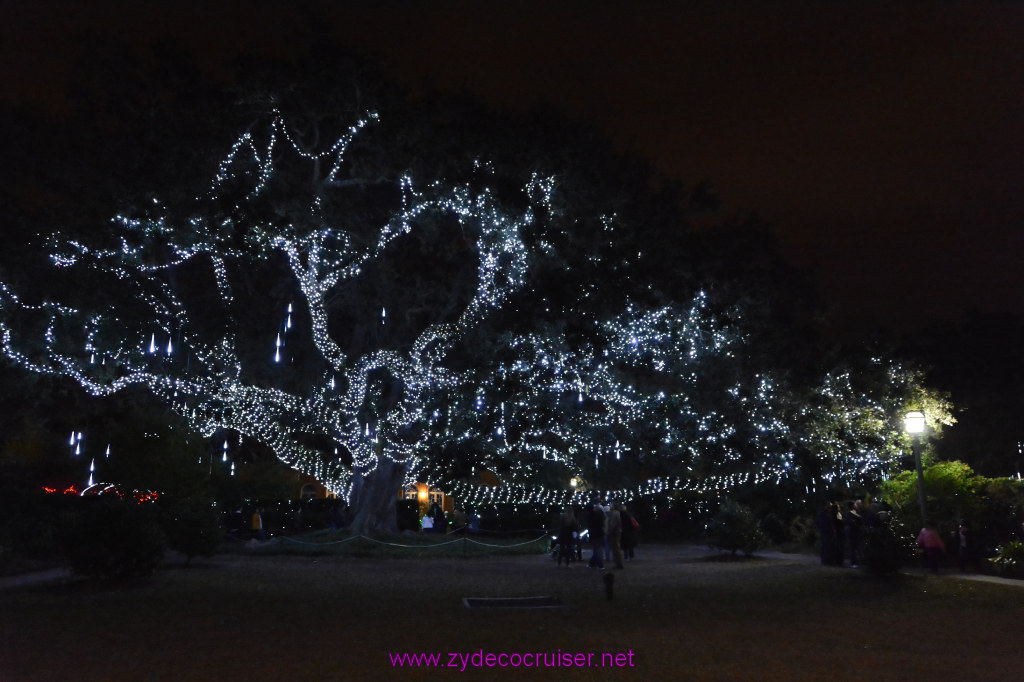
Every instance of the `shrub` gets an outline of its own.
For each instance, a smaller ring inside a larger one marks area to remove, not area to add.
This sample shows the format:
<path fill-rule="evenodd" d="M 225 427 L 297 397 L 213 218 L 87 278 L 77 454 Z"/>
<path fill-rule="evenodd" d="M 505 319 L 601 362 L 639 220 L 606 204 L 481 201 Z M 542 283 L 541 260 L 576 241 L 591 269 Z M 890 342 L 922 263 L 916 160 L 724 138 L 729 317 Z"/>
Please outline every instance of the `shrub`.
<path fill-rule="evenodd" d="M 14 550 L 32 558 L 45 558 L 60 556 L 60 547 L 58 541 L 58 523 L 56 515 L 38 518 L 22 514 L 12 518 L 9 539 L 5 543 Z"/>
<path fill-rule="evenodd" d="M 59 532 L 61 518 L 70 510 L 76 509 L 80 500 L 77 496 L 33 494 L 11 494 L 6 490 L 0 490 L 0 496 L 6 496 L 2 503 L 5 508 L 3 516 L 0 520 L 0 543 L 15 553 L 35 559 L 57 558 L 62 555 Z"/>
<path fill-rule="evenodd" d="M 160 519 L 162 529 L 166 535 L 169 547 L 184 554 L 189 563 L 194 556 L 210 556 L 219 548 L 224 533 L 217 508 L 209 500 L 200 498 L 187 498 L 174 501 L 160 500 L 161 514 Z"/>
<path fill-rule="evenodd" d="M 717 515 L 710 523 L 708 529 L 708 545 L 713 548 L 731 552 L 734 556 L 739 550 L 748 556 L 766 543 L 766 538 L 757 520 L 750 509 L 732 500 L 726 499 L 721 506 Z"/>
<path fill-rule="evenodd" d="M 863 536 L 863 544 L 860 550 L 860 562 L 865 571 L 878 576 L 887 576 L 896 573 L 902 566 L 907 550 L 906 544 L 896 532 L 887 524 L 881 524 L 866 531 Z"/>
<path fill-rule="evenodd" d="M 163 558 L 165 539 L 156 517 L 156 509 L 153 503 L 140 503 L 131 499 L 123 500 L 114 494 L 90 499 L 82 499 L 78 509 L 64 516 L 62 527 L 62 544 L 65 557 L 74 573 L 106 579 L 126 579 L 149 576 Z"/>
<path fill-rule="evenodd" d="M 975 551 L 985 556 L 991 556 L 993 551 L 1002 544 L 1014 538 L 1024 519 L 1024 483 L 1010 478 L 994 478 L 986 480 L 980 491 L 982 498 L 977 516 L 969 518 L 974 534 L 973 542 Z"/>
<path fill-rule="evenodd" d="M 1024 577 L 1024 543 L 1017 541 L 1013 541 L 1003 545 L 998 549 L 997 556 L 991 559 L 991 563 L 996 569 L 999 574 L 1008 577 Z"/>
<path fill-rule="evenodd" d="M 396 502 L 396 518 L 397 528 L 400 532 L 407 530 L 418 532 L 420 528 L 419 503 L 415 500 L 409 500 L 403 499 Z"/>
<path fill-rule="evenodd" d="M 818 539 L 818 533 L 814 518 L 810 516 L 797 516 L 790 521 L 789 530 L 789 545 L 795 549 L 799 549 L 807 547 L 814 547 Z"/>
<path fill-rule="evenodd" d="M 974 531 L 975 549 L 986 553 L 1013 535 L 1019 527 L 1022 519 L 1019 511 L 1024 503 L 1024 484 L 1009 478 L 991 479 L 976 475 L 967 465 L 957 461 L 936 463 L 925 468 L 924 475 L 928 514 L 944 538 L 955 534 L 961 520 L 969 520 Z M 920 529 L 924 523 L 919 512 L 916 475 L 913 471 L 906 471 L 882 483 L 879 495 L 892 506 L 907 528 Z"/>

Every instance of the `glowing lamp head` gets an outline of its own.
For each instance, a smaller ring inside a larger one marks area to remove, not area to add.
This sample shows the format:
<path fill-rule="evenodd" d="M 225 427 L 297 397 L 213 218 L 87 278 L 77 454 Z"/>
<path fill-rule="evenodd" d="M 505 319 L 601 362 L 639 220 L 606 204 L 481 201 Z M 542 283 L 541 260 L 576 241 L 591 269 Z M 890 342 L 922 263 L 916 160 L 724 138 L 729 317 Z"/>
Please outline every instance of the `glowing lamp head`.
<path fill-rule="evenodd" d="M 904 420 L 905 424 L 905 432 L 912 434 L 919 434 L 924 432 L 925 428 L 925 416 L 923 412 L 917 411 L 912 411 L 907 413 Z"/>

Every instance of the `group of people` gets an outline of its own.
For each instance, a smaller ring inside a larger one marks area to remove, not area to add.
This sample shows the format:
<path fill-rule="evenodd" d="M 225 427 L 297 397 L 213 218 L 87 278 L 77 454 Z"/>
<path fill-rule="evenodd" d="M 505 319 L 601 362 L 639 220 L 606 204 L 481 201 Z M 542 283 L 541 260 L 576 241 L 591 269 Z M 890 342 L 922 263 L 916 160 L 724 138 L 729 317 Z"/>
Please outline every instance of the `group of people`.
<path fill-rule="evenodd" d="M 927 568 L 933 573 L 938 573 L 939 567 L 947 552 L 946 544 L 932 522 L 927 521 L 918 536 L 916 542 L 922 553 Z M 956 551 L 959 568 L 961 572 L 966 572 L 969 566 L 976 564 L 973 533 L 967 520 L 961 520 L 955 536 Z"/>
<path fill-rule="evenodd" d="M 821 542 L 821 564 L 842 566 L 847 556 L 852 568 L 858 567 L 860 560 L 860 549 L 864 532 L 878 526 L 881 522 L 877 513 L 872 509 L 864 506 L 860 499 L 848 503 L 845 511 L 838 502 L 827 503 L 818 513 L 816 521 Z"/>
<path fill-rule="evenodd" d="M 577 558 L 576 550 L 583 527 L 587 532 L 592 551 L 587 567 L 604 570 L 606 561 L 613 561 L 615 569 L 624 569 L 624 561 L 634 559 L 639 524 L 622 502 L 609 503 L 594 497 L 582 512 L 579 519 L 571 506 L 566 507 L 559 520 L 557 561 L 560 568 L 564 559 L 567 568 Z"/>
<path fill-rule="evenodd" d="M 827 565 L 843 566 L 847 556 L 851 567 L 858 568 L 865 533 L 879 526 L 882 522 L 875 510 L 864 506 L 860 500 L 849 502 L 845 512 L 837 502 L 827 503 L 819 512 L 816 519 L 821 541 L 821 563 Z M 927 568 L 936 574 L 947 552 L 946 544 L 932 522 L 927 520 L 915 540 Z M 973 535 L 967 521 L 961 521 L 955 538 L 957 559 L 962 573 L 974 562 Z"/>
<path fill-rule="evenodd" d="M 424 533 L 446 533 L 448 529 L 448 523 L 446 515 L 443 509 L 437 503 L 433 503 L 428 512 L 421 518 L 421 526 Z"/>

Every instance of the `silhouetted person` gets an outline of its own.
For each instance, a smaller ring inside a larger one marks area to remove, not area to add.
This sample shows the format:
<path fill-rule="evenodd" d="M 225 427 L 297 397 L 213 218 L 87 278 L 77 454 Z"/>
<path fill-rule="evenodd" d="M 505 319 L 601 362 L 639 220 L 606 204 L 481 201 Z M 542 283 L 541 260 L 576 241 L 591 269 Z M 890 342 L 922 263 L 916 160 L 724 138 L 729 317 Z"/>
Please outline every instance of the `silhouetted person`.
<path fill-rule="evenodd" d="M 611 553 L 615 568 L 620 569 L 624 568 L 621 541 L 623 529 L 621 514 L 619 510 L 619 505 L 615 504 L 607 514 L 607 543 L 610 547 Z"/>
<path fill-rule="evenodd" d="M 589 567 L 603 569 L 604 567 L 603 556 L 606 518 L 603 510 L 598 500 L 594 500 L 591 504 L 587 519 L 588 532 L 593 552 L 588 564 Z"/>
<path fill-rule="evenodd" d="M 839 566 L 843 565 L 844 560 L 845 530 L 842 509 L 838 502 L 835 502 L 830 505 L 831 509 L 830 512 L 834 535 L 836 539 L 836 557 L 835 564 Z"/>
<path fill-rule="evenodd" d="M 436 503 L 434 503 L 431 510 L 431 513 L 433 517 L 433 524 L 434 532 L 443 534 L 447 533 L 447 522 L 446 515 L 442 507 Z"/>
<path fill-rule="evenodd" d="M 857 500 L 850 504 L 844 518 L 844 529 L 847 548 L 850 558 L 851 567 L 856 568 L 859 563 L 859 547 L 861 540 L 862 524 L 863 520 L 861 514 L 863 507 L 861 500 Z"/>
<path fill-rule="evenodd" d="M 839 536 L 837 535 L 834 521 L 835 517 L 834 504 L 826 503 L 819 511 L 816 518 L 816 524 L 819 532 L 821 548 L 821 564 L 826 565 L 834 565 L 841 564 L 841 555 L 839 547 Z"/>
<path fill-rule="evenodd" d="M 626 505 L 621 505 L 619 510 L 622 522 L 622 532 L 621 545 L 625 560 L 632 560 L 634 557 L 634 551 L 637 544 L 637 533 L 639 525 L 633 516 L 628 510 Z"/>
<path fill-rule="evenodd" d="M 567 506 L 564 511 L 559 520 L 558 537 L 558 565 L 560 567 L 564 558 L 567 569 L 571 567 L 571 562 L 575 557 L 575 551 L 576 539 L 578 535 L 579 526 L 571 506 Z"/>
<path fill-rule="evenodd" d="M 970 528 L 968 522 L 965 520 L 961 522 L 958 531 L 958 557 L 959 567 L 961 572 L 966 572 L 968 565 L 974 565 L 974 544 L 973 533 Z"/>

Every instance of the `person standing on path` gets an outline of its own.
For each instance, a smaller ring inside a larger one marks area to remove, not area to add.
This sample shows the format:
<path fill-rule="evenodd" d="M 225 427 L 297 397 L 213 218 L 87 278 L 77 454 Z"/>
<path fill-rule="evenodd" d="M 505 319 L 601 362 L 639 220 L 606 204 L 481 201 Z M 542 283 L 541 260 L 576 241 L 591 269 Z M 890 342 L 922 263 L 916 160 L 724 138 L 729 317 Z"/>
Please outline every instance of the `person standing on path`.
<path fill-rule="evenodd" d="M 632 560 L 634 557 L 634 551 L 637 544 L 637 533 L 639 525 L 623 503 L 619 509 L 622 525 L 622 532 L 621 545 L 625 560 Z"/>
<path fill-rule="evenodd" d="M 850 503 L 846 514 L 844 518 L 844 529 L 850 560 L 850 564 L 852 568 L 857 568 L 859 564 L 859 550 L 861 542 L 862 526 L 863 520 L 861 515 L 863 508 L 862 502 L 859 500 Z"/>
<path fill-rule="evenodd" d="M 945 546 L 939 534 L 931 521 L 927 521 L 921 531 L 917 539 L 918 546 L 922 548 L 926 563 L 930 571 L 934 574 L 938 573 L 940 561 L 945 552 Z"/>
<path fill-rule="evenodd" d="M 567 506 L 564 511 L 559 520 L 558 543 L 558 566 L 560 567 L 564 558 L 567 568 L 571 568 L 571 563 L 575 556 L 576 539 L 578 536 L 579 527 L 571 506 Z"/>
<path fill-rule="evenodd" d="M 607 537 L 616 570 L 624 568 L 621 543 L 622 533 L 622 518 L 620 512 L 620 504 L 614 504 L 608 514 L 608 522 Z"/>
<path fill-rule="evenodd" d="M 966 520 L 962 520 L 958 530 L 958 554 L 959 566 L 961 573 L 966 573 L 968 566 L 975 566 L 973 535 Z"/>
<path fill-rule="evenodd" d="M 263 511 L 262 507 L 258 507 L 254 511 L 251 518 L 251 528 L 253 537 L 261 542 L 265 541 L 265 535 L 262 516 Z"/>
<path fill-rule="evenodd" d="M 595 568 L 604 569 L 603 553 L 604 548 L 606 517 L 598 499 L 592 501 L 587 517 L 587 523 L 589 538 L 592 545 L 593 551 L 592 555 L 588 563 L 588 567 Z"/>

